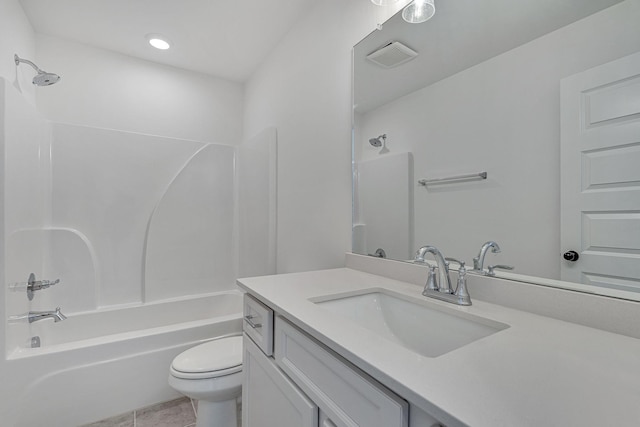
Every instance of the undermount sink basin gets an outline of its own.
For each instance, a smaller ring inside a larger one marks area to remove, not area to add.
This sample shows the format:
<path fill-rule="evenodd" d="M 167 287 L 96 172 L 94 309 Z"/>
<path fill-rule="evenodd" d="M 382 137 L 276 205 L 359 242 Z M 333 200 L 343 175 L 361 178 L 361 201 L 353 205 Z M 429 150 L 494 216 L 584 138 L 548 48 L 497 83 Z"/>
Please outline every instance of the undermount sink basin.
<path fill-rule="evenodd" d="M 315 304 L 353 322 L 358 325 L 410 350 L 427 357 L 436 357 L 508 328 L 508 325 L 456 310 L 456 306 L 449 309 L 426 301 L 414 301 L 410 298 L 380 290 L 375 290 L 356 295 L 342 296 L 337 295 L 314 299 Z"/>

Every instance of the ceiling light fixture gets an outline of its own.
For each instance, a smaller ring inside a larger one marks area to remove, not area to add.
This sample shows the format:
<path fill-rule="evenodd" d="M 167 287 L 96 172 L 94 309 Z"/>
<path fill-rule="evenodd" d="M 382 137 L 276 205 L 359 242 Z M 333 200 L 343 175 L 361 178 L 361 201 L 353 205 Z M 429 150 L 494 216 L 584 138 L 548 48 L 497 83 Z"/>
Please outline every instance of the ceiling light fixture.
<path fill-rule="evenodd" d="M 405 21 L 409 23 L 421 23 L 425 22 L 434 16 L 435 10 L 434 0 L 415 0 L 403 9 L 402 16 Z"/>
<path fill-rule="evenodd" d="M 393 4 L 397 2 L 399 0 L 371 0 L 372 3 L 379 6 L 385 6 Z"/>
<path fill-rule="evenodd" d="M 146 37 L 150 45 L 157 49 L 161 50 L 165 50 L 170 49 L 171 45 L 167 38 L 159 34 L 148 34 Z"/>

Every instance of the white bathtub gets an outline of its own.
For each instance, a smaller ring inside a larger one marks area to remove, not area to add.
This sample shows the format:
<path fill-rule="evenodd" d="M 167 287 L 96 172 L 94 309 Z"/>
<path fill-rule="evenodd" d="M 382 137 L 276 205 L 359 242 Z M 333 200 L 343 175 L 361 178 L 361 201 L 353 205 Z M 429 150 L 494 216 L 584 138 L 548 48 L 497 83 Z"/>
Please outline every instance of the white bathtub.
<path fill-rule="evenodd" d="M 211 339 L 241 333 L 242 294 L 236 290 L 214 294 L 170 300 L 149 304 L 69 315 L 66 321 L 55 323 L 50 319 L 30 324 L 30 334 L 40 336 L 41 348 L 16 348 L 7 355 L 7 364 L 10 369 L 8 380 L 12 382 L 14 393 L 7 399 L 15 403 L 6 411 L 13 427 L 48 425 L 72 427 L 98 420 L 180 396 L 167 385 L 169 363 L 176 355 L 188 348 Z"/>

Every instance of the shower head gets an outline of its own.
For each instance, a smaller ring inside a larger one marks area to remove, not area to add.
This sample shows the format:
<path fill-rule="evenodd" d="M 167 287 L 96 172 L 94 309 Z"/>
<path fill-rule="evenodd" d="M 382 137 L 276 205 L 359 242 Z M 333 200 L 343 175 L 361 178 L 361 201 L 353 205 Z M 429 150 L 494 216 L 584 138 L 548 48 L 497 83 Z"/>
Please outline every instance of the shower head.
<path fill-rule="evenodd" d="M 374 147 L 379 147 L 383 146 L 383 141 L 386 141 L 387 134 L 383 134 L 375 138 L 373 138 L 369 139 L 369 143 Z"/>
<path fill-rule="evenodd" d="M 37 74 L 32 81 L 33 84 L 39 86 L 46 86 L 51 85 L 56 83 L 60 80 L 60 76 L 56 74 L 43 71 L 32 62 L 25 59 L 19 58 L 17 54 L 14 54 L 14 60 L 16 65 L 18 65 L 22 62 L 28 64 L 36 70 Z"/>
<path fill-rule="evenodd" d="M 51 85 L 56 83 L 60 80 L 60 76 L 53 73 L 43 72 L 45 73 L 39 73 L 33 78 L 32 83 L 38 86 L 46 86 Z"/>

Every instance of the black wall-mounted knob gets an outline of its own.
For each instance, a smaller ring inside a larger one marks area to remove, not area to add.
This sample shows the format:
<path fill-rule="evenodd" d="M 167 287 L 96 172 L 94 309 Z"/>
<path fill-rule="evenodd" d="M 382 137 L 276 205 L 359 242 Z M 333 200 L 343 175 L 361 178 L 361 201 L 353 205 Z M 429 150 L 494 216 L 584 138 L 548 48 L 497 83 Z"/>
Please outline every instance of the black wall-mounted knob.
<path fill-rule="evenodd" d="M 563 258 L 568 261 L 574 262 L 578 260 L 579 258 L 579 254 L 575 251 L 572 250 L 568 251 L 563 254 Z"/>

